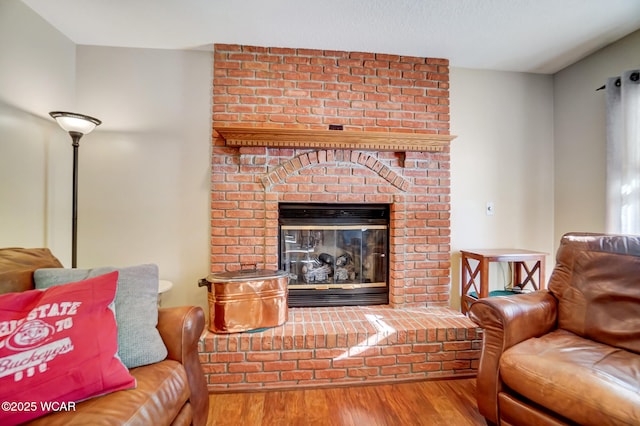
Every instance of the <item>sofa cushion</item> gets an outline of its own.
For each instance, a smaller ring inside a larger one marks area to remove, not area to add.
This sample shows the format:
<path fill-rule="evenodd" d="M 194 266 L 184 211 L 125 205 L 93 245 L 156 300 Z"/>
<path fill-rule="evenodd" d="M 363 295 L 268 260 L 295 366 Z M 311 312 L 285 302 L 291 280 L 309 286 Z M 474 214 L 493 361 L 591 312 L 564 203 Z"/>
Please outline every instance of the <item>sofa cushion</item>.
<path fill-rule="evenodd" d="M 109 274 L 43 291 L 36 290 L 0 295 L 0 400 L 3 404 L 0 414 L 0 424 L 16 424 L 42 415 L 60 406 L 107 393 L 135 386 L 135 381 L 117 356 L 117 330 L 113 311 L 110 306 L 115 298 L 117 277 L 117 271 Z"/>
<path fill-rule="evenodd" d="M 640 353 L 640 279 L 640 257 L 599 251 L 573 251 L 573 255 L 562 259 L 561 263 L 568 263 L 563 270 L 570 271 L 560 283 L 556 275 L 549 287 L 558 300 L 558 327 L 599 342 Z"/>
<path fill-rule="evenodd" d="M 158 295 L 159 275 L 157 265 L 147 264 L 122 268 L 104 267 L 89 269 L 39 269 L 34 274 L 36 288 L 45 288 L 104 274 L 113 271 L 119 271 L 118 286 L 115 301 L 116 318 L 118 326 L 118 353 L 125 365 L 129 368 L 155 363 L 166 358 L 167 350 L 157 329 L 158 313 Z"/>
<path fill-rule="evenodd" d="M 120 425 L 124 424 L 139 425 L 154 425 L 171 424 L 178 414 L 184 411 L 183 407 L 189 397 L 189 389 L 185 370 L 181 363 L 171 360 L 166 360 L 155 364 L 134 368 L 130 372 L 137 380 L 137 388 L 113 393 L 76 404 L 76 410 L 72 413 L 53 413 L 29 423 L 32 426 L 63 426 L 75 425 L 80 426 L 97 424 L 106 425 Z"/>
<path fill-rule="evenodd" d="M 43 268 L 61 268 L 62 265 L 58 259 L 52 255 L 49 249 L 45 248 L 2 248 L 0 251 L 0 294 L 30 290 L 34 288 L 33 276 L 36 269 Z"/>
<path fill-rule="evenodd" d="M 637 354 L 580 337 L 568 331 L 559 329 L 538 338 L 529 339 L 506 350 L 500 360 L 499 370 L 501 378 L 506 385 L 521 395 L 579 424 L 640 424 L 640 358 Z"/>

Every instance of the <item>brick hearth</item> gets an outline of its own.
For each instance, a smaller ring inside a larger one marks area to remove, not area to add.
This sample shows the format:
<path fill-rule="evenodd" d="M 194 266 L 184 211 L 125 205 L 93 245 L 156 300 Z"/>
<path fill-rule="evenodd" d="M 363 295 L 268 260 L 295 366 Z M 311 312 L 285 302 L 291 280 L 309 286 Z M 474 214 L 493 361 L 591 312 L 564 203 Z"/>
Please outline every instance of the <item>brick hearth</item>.
<path fill-rule="evenodd" d="M 383 306 L 370 307 L 296 308 L 289 309 L 289 320 L 282 326 L 252 333 L 221 334 L 205 333 L 200 342 L 201 359 L 210 391 L 225 391 L 285 388 L 305 386 L 310 387 L 329 385 L 364 384 L 379 382 L 476 376 L 481 336 L 475 324 L 459 312 L 444 308 L 417 308 L 395 309 Z"/>

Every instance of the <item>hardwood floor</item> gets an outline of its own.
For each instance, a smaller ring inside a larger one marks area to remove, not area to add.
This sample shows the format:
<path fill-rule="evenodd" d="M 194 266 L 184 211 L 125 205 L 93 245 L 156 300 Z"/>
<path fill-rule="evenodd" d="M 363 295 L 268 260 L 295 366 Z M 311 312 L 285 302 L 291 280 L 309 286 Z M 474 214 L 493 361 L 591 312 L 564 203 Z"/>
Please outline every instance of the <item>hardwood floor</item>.
<path fill-rule="evenodd" d="M 278 391 L 231 393 L 216 393 L 210 395 L 209 426 L 228 425 L 250 426 L 255 425 L 281 425 L 292 426 L 296 425 L 377 426 L 433 425 L 462 426 L 487 425 L 478 411 L 475 398 L 475 379 L 457 379 L 455 380 L 436 380 L 393 384 Z"/>

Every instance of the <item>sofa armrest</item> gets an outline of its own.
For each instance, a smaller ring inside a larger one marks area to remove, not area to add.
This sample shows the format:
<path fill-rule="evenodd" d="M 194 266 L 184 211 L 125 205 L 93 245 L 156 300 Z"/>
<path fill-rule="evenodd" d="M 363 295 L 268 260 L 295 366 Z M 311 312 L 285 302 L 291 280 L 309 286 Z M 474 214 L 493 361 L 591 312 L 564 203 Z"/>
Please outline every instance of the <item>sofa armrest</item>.
<path fill-rule="evenodd" d="M 200 362 L 198 350 L 198 343 L 205 326 L 205 318 L 202 308 L 194 306 L 181 306 L 183 307 L 162 308 L 158 310 L 158 323 L 157 327 L 168 351 L 168 358 L 179 362 L 184 365 L 191 392 L 190 401 L 193 411 L 193 425 L 198 426 L 204 426 L 207 420 L 209 400 L 207 387 L 203 370 Z"/>
<path fill-rule="evenodd" d="M 480 299 L 472 304 L 469 313 L 470 318 L 483 329 L 483 341 L 480 362 L 477 379 L 477 398 L 479 411 L 488 421 L 498 424 L 498 413 L 497 396 L 502 389 L 502 385 L 499 375 L 499 362 L 503 352 L 510 347 L 529 338 L 540 336 L 550 331 L 556 327 L 557 310 L 557 301 L 546 289 L 541 291 L 506 297 L 495 297 Z"/>

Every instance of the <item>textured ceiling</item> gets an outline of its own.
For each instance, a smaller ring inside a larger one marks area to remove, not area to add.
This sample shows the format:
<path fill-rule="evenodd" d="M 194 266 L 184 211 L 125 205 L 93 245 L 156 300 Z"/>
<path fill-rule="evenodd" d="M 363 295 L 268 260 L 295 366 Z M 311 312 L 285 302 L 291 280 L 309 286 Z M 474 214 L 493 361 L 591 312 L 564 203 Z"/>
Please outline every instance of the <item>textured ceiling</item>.
<path fill-rule="evenodd" d="M 640 28 L 640 0 L 300 0 L 21 0 L 78 45 L 179 49 L 208 49 L 215 43 L 373 52 L 415 56 L 448 58 L 452 66 L 460 67 L 542 73 L 553 73 Z"/>

